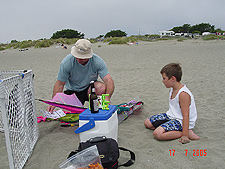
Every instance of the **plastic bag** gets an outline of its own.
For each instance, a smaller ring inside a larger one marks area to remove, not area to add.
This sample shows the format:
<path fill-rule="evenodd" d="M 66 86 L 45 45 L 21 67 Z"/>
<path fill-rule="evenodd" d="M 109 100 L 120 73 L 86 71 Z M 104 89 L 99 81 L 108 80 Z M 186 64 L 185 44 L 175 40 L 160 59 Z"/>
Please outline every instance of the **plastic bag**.
<path fill-rule="evenodd" d="M 88 148 L 83 150 L 84 151 L 79 152 L 71 157 L 69 158 L 61 164 L 60 163 L 59 168 L 64 169 L 90 169 L 94 168 L 99 169 L 103 169 L 99 155 L 98 150 L 96 145 L 95 145 Z"/>

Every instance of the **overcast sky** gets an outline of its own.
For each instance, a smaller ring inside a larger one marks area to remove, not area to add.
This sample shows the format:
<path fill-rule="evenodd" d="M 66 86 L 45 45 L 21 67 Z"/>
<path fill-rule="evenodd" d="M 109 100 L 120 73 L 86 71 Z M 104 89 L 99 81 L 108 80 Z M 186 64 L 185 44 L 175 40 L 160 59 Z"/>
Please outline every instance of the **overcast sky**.
<path fill-rule="evenodd" d="M 1 0 L 0 6 L 0 43 L 6 43 L 12 40 L 22 41 L 23 40 L 36 40 L 42 38 L 50 38 L 54 32 L 64 29 L 72 29 L 85 34 L 85 38 L 94 38 L 100 35 L 104 35 L 111 30 L 120 30 L 125 31 L 128 35 L 138 35 L 140 30 L 140 35 L 151 34 L 157 34 L 162 30 L 168 30 L 176 26 L 181 26 L 184 24 L 191 24 L 191 26 L 202 23 L 208 23 L 225 31 L 225 0 L 138 0 L 60 0 Z"/>

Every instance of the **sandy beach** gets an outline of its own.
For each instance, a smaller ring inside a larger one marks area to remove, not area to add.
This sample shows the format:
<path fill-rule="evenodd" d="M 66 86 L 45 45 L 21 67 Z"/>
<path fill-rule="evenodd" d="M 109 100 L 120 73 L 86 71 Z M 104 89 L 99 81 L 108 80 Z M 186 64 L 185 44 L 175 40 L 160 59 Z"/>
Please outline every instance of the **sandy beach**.
<path fill-rule="evenodd" d="M 115 84 L 115 90 L 110 103 L 114 105 L 127 102 L 138 96 L 139 96 L 144 103 L 141 109 L 135 112 L 126 120 L 119 125 L 118 142 L 119 146 L 128 148 L 136 154 L 136 159 L 135 164 L 128 168 L 135 169 L 164 168 L 224 168 L 225 162 L 225 91 L 224 75 L 225 71 L 225 41 L 217 40 L 206 41 L 193 39 L 180 42 L 173 40 L 150 42 L 144 42 L 140 41 L 137 45 L 110 45 L 100 42 L 93 44 L 93 51 L 105 60 Z M 153 138 L 153 131 L 146 129 L 143 123 L 146 118 L 157 113 L 166 112 L 168 109 L 168 102 L 169 90 L 163 85 L 160 71 L 163 66 L 172 62 L 180 62 L 183 70 L 183 76 L 182 81 L 192 92 L 195 98 L 198 114 L 196 125 L 193 131 L 200 137 L 200 140 L 191 142 L 187 144 L 181 144 L 178 140 L 166 141 L 158 141 Z M 71 44 L 66 51 L 66 49 L 57 48 L 56 45 L 47 48 L 37 49 L 29 48 L 29 50 L 21 52 L 17 49 L 12 49 L 4 51 L 0 51 L 0 70 L 17 70 L 32 69 L 35 76 L 34 81 L 35 99 L 51 99 L 52 95 L 53 86 L 55 82 L 60 63 L 65 56 L 70 53 Z M 74 130 L 78 127 L 61 127 L 59 121 L 39 122 L 39 128 L 40 136 L 31 156 L 28 160 L 24 168 L 27 169 L 50 169 L 57 168 L 67 157 L 71 151 L 77 149 L 79 142 L 79 135 L 74 134 Z M 4 133 L 0 133 L 0 169 L 10 168 L 9 167 Z M 43 115 L 39 109 L 47 109 L 47 104 L 36 101 L 36 110 L 37 116 Z M 126 162 L 128 154 L 121 152 L 119 162 Z M 197 154 L 202 150 L 208 153 L 205 157 Z"/>

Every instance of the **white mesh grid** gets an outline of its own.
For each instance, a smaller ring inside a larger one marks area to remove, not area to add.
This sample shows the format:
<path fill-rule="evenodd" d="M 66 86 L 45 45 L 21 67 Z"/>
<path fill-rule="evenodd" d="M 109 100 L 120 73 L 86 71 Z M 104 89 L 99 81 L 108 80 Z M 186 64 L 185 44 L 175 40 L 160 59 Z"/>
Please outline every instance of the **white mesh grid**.
<path fill-rule="evenodd" d="M 39 134 L 36 114 L 35 110 L 35 101 L 33 89 L 33 74 L 31 70 L 25 72 L 21 71 L 1 71 L 0 74 L 0 130 L 5 132 L 5 135 L 10 168 L 23 168 L 27 160 L 31 154 L 35 144 L 36 144 Z"/>

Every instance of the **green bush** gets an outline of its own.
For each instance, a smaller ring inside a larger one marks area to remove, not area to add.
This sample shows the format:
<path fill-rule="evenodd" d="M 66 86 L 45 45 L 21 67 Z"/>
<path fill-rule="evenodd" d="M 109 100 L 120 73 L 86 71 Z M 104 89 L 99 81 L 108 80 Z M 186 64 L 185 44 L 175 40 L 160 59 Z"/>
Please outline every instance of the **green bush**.
<path fill-rule="evenodd" d="M 10 43 L 5 47 L 8 49 L 12 48 L 18 44 L 16 43 Z"/>
<path fill-rule="evenodd" d="M 90 41 L 91 43 L 95 43 L 98 42 L 98 38 L 91 38 Z"/>
<path fill-rule="evenodd" d="M 102 41 L 105 42 L 109 44 L 109 45 L 114 44 L 127 44 L 129 42 L 133 43 L 138 41 L 139 40 L 135 37 L 115 37 L 111 38 L 107 38 Z"/>
<path fill-rule="evenodd" d="M 217 35 L 211 35 L 213 34 L 210 35 L 202 36 L 202 39 L 205 40 L 214 40 L 219 39 L 221 38 Z"/>
<path fill-rule="evenodd" d="M 54 45 L 55 41 L 54 43 L 54 40 L 50 39 L 48 40 L 46 41 L 48 41 L 50 46 L 53 45 Z"/>
<path fill-rule="evenodd" d="M 118 30 L 111 30 L 110 32 L 106 33 L 105 37 L 123 37 L 128 35 L 123 31 L 119 30 Z"/>
<path fill-rule="evenodd" d="M 1 47 L 0 45 L 0 51 L 7 49 L 5 47 Z"/>
<path fill-rule="evenodd" d="M 66 38 L 65 43 L 69 45 L 73 43 L 72 42 L 70 39 L 67 39 Z"/>
<path fill-rule="evenodd" d="M 11 40 L 11 43 L 17 43 L 19 41 L 15 40 Z"/>
<path fill-rule="evenodd" d="M 35 48 L 43 48 L 51 46 L 50 45 L 49 40 L 45 40 L 41 41 L 35 44 Z"/>
<path fill-rule="evenodd" d="M 103 40 L 103 42 L 107 42 L 106 43 L 111 41 L 113 39 L 111 38 L 107 38 Z"/>
<path fill-rule="evenodd" d="M 68 39 L 75 38 L 79 38 L 83 39 L 84 38 L 84 34 L 80 32 L 76 31 L 78 30 L 66 29 L 62 29 L 64 30 L 58 31 L 54 33 L 53 34 L 51 38 L 51 39 L 66 38 L 70 38 Z"/>
<path fill-rule="evenodd" d="M 79 38 L 74 38 L 72 39 L 65 39 L 64 43 L 65 41 L 65 44 L 72 45 L 70 44 L 75 44 L 78 39 Z"/>
<path fill-rule="evenodd" d="M 182 37 L 180 38 L 178 38 L 177 41 L 179 42 L 183 42 L 183 41 L 188 39 Z"/>
<path fill-rule="evenodd" d="M 167 37 L 163 37 L 158 40 L 169 40 L 169 38 Z"/>
<path fill-rule="evenodd" d="M 133 42 L 138 42 L 138 38 L 134 37 L 128 37 L 124 39 L 128 42 L 135 43 Z"/>
<path fill-rule="evenodd" d="M 34 41 L 29 40 L 28 41 L 24 41 L 20 42 L 18 47 L 21 49 L 28 48 L 28 47 L 32 47 L 34 45 L 33 42 Z"/>
<path fill-rule="evenodd" d="M 123 38 L 113 38 L 109 43 L 109 45 L 114 44 L 127 44 L 127 40 Z"/>
<path fill-rule="evenodd" d="M 61 43 L 60 39 L 57 39 L 56 38 L 55 43 L 59 44 L 57 43 Z"/>

